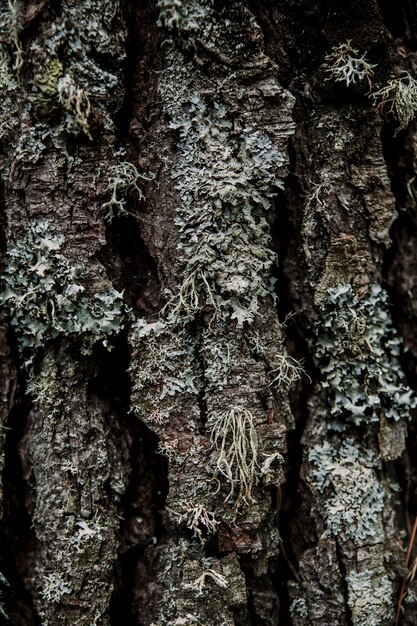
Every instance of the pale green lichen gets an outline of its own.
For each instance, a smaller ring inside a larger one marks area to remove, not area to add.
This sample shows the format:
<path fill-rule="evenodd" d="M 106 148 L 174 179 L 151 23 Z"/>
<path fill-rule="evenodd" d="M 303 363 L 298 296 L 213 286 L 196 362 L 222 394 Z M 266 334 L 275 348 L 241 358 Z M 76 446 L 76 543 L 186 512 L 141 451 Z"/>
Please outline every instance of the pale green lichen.
<path fill-rule="evenodd" d="M 63 128 L 68 132 L 75 132 L 77 135 L 80 130 L 90 139 L 92 139 L 89 127 L 89 119 L 91 108 L 89 99 L 83 88 L 79 86 L 71 75 L 66 74 L 58 80 L 57 87 L 58 100 L 66 112 L 63 122 Z"/>
<path fill-rule="evenodd" d="M 417 115 L 417 80 L 407 73 L 404 77 L 392 79 L 381 89 L 370 94 L 374 101 L 374 104 L 381 110 L 386 109 L 394 115 L 399 125 L 396 132 L 406 128 L 412 120 Z"/>
<path fill-rule="evenodd" d="M 111 222 L 113 218 L 128 215 L 127 202 L 128 195 L 132 192 L 136 192 L 140 201 L 146 200 L 141 188 L 138 185 L 139 181 L 150 181 L 152 178 L 139 173 L 135 165 L 127 161 L 122 161 L 111 167 L 106 192 L 111 194 L 110 199 L 102 205 L 102 208 L 108 212 L 104 215 L 104 219 Z"/>
<path fill-rule="evenodd" d="M 179 248 L 184 269 L 184 278 L 177 294 L 170 299 L 164 310 L 185 321 L 192 319 L 207 306 L 214 318 L 220 319 L 229 317 L 237 320 L 238 325 L 252 321 L 258 311 L 259 301 L 273 294 L 270 276 L 271 266 L 277 259 L 269 246 L 270 238 L 268 225 L 263 212 L 270 207 L 272 197 L 284 184 L 277 172 L 284 162 L 284 156 L 272 143 L 268 136 L 249 127 L 244 127 L 238 137 L 233 130 L 233 120 L 228 117 L 225 107 L 219 104 L 207 105 L 199 95 L 190 97 L 188 114 L 171 121 L 171 127 L 180 133 L 179 151 L 180 157 L 173 174 L 181 200 L 176 219 L 180 234 Z"/>
<path fill-rule="evenodd" d="M 373 538 L 380 541 L 383 536 L 382 513 L 384 506 L 384 489 L 377 476 L 378 462 L 374 454 L 361 448 L 353 439 L 347 439 L 338 446 L 334 445 L 329 441 L 316 445 L 309 451 L 308 458 L 313 465 L 313 469 L 310 476 L 313 488 L 319 493 L 324 495 L 324 508 L 323 513 L 326 524 L 325 535 L 333 535 L 343 539 L 361 543 L 364 539 Z"/>
<path fill-rule="evenodd" d="M 317 326 L 318 335 L 316 352 L 322 375 L 321 387 L 327 392 L 331 405 L 332 427 L 339 430 L 343 429 L 348 421 L 358 424 L 378 422 L 382 416 L 394 420 L 409 420 L 410 410 L 417 406 L 417 399 L 412 390 L 403 383 L 403 375 L 399 361 L 401 346 L 401 341 L 393 326 L 389 310 L 387 294 L 379 285 L 373 285 L 367 297 L 359 298 L 350 285 L 341 285 L 328 290 L 328 298 L 321 308 L 322 319 Z"/>
<path fill-rule="evenodd" d="M 207 423 L 208 428 L 210 429 L 212 444 L 218 453 L 216 468 L 217 473 L 225 477 L 229 484 L 229 493 L 225 501 L 230 499 L 237 491 L 237 502 L 243 501 L 247 503 L 252 501 L 252 490 L 257 480 L 258 466 L 258 439 L 252 414 L 244 407 L 236 406 L 225 412 L 218 414 L 214 413 L 209 416 Z"/>
<path fill-rule="evenodd" d="M 351 611 L 352 623 L 363 626 L 378 626 L 392 624 L 394 619 L 393 586 L 391 581 L 387 575 L 382 571 L 375 571 L 365 570 L 361 572 L 352 571 L 347 574 L 346 579 L 348 590 L 348 603 Z"/>
<path fill-rule="evenodd" d="M 46 342 L 61 335 L 81 336 L 82 340 L 81 352 L 89 352 L 93 344 L 98 341 L 108 346 L 108 338 L 120 331 L 123 301 L 122 294 L 113 289 L 89 296 L 84 293 L 85 289 L 81 280 L 83 270 L 81 266 L 74 266 L 60 251 L 64 242 L 64 236 L 55 234 L 53 227 L 46 221 L 32 223 L 26 236 L 9 246 L 3 278 L 5 287 L 1 297 L 1 302 L 8 305 L 11 316 L 11 321 L 16 330 L 19 346 L 30 363 L 33 357 L 33 350 L 45 346 Z"/>
<path fill-rule="evenodd" d="M 371 85 L 371 78 L 374 74 L 373 69 L 377 64 L 370 64 L 366 58 L 366 52 L 361 55 L 358 49 L 352 48 L 350 40 L 346 43 L 333 47 L 330 53 L 325 56 L 325 62 L 326 72 L 330 74 L 329 79 L 333 79 L 337 82 L 345 82 L 347 87 L 352 83 L 366 79 L 369 85 Z"/>

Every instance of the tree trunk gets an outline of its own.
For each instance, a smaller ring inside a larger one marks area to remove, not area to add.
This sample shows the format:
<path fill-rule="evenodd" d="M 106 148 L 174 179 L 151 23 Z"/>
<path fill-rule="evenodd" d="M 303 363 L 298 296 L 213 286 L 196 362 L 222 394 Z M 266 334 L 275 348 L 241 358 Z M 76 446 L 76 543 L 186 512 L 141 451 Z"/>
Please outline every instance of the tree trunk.
<path fill-rule="evenodd" d="M 417 89 L 417 12 L 414 2 L 402 0 L 394 8 L 384 0 L 248 2 L 205 0 L 122 2 L 82 0 L 2 0 L 0 17 L 1 155 L 2 196 L 0 221 L 3 281 L 0 333 L 0 466 L 2 470 L 0 554 L 0 623 L 22 626 L 233 626 L 363 626 L 414 625 L 417 621 L 417 597 L 414 580 L 417 467 L 416 393 L 417 186 L 415 182 Z"/>

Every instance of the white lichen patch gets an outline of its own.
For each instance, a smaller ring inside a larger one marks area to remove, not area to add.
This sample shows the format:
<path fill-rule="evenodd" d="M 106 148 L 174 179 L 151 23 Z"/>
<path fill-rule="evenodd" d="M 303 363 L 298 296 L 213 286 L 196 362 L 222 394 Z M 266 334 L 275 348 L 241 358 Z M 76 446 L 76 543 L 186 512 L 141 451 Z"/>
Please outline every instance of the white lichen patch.
<path fill-rule="evenodd" d="M 203 5 L 193 0 L 159 0 L 157 5 L 160 10 L 158 25 L 163 26 L 170 31 L 179 31 L 183 33 L 192 33 L 201 29 L 201 22 L 209 17 L 212 10 L 210 6 L 212 2 L 207 1 Z"/>
<path fill-rule="evenodd" d="M 316 353 L 322 374 L 321 386 L 327 393 L 331 407 L 330 411 L 333 418 L 332 427 L 343 430 L 346 420 L 358 424 L 380 421 L 381 416 L 396 421 L 402 419 L 407 421 L 410 417 L 410 410 L 417 406 L 417 399 L 412 390 L 403 383 L 403 375 L 399 361 L 401 341 L 393 326 L 389 310 L 386 292 L 378 285 L 373 285 L 367 297 L 360 299 L 350 285 L 342 285 L 328 290 L 328 300 L 321 306 L 322 320 L 317 326 L 318 336 Z"/>
<path fill-rule="evenodd" d="M 332 79 L 338 82 L 345 82 L 347 87 L 352 83 L 366 79 L 369 85 L 371 84 L 371 78 L 374 74 L 373 69 L 377 64 L 370 64 L 366 58 L 366 52 L 361 55 L 358 49 L 352 48 L 350 40 L 346 43 L 333 47 L 330 53 L 325 56 L 325 63 L 326 71 L 330 75 L 328 80 Z"/>
<path fill-rule="evenodd" d="M 384 489 L 377 476 L 378 461 L 372 452 L 363 450 L 352 439 L 348 439 L 339 446 L 335 446 L 328 441 L 311 449 L 308 455 L 308 459 L 313 465 L 310 479 L 314 490 L 325 496 L 323 514 L 326 525 L 325 535 L 332 535 L 359 543 L 372 538 L 374 543 L 383 541 L 383 524 L 382 513 L 384 506 Z"/>
<path fill-rule="evenodd" d="M 106 212 L 104 219 L 111 222 L 114 217 L 125 216 L 129 214 L 127 207 L 127 198 L 130 193 L 135 192 L 141 202 L 146 199 L 141 189 L 138 185 L 140 181 L 148 181 L 152 178 L 139 173 L 135 165 L 127 161 L 121 161 L 111 168 L 106 191 L 110 195 L 110 199 L 101 206 Z"/>
<path fill-rule="evenodd" d="M 6 260 L 6 266 L 3 276 L 5 288 L 1 296 L 1 302 L 8 305 L 12 323 L 16 329 L 19 346 L 30 363 L 33 358 L 33 350 L 45 346 L 47 341 L 61 335 L 82 336 L 81 352 L 88 353 L 95 342 L 100 341 L 106 346 L 109 337 L 120 332 L 123 302 L 122 294 L 113 289 L 92 295 L 86 295 L 81 278 L 83 271 L 82 267 L 73 266 L 60 251 L 64 243 L 64 236 L 55 234 L 53 227 L 47 221 L 33 223 L 26 235 L 8 248 Z"/>
<path fill-rule="evenodd" d="M 352 571 L 347 575 L 346 579 L 348 590 L 348 602 L 351 612 L 353 624 L 359 624 L 362 626 L 381 626 L 381 624 L 389 624 L 393 623 L 394 617 L 394 606 L 395 606 L 392 581 L 382 572 L 366 570 L 361 572 Z"/>
<path fill-rule="evenodd" d="M 49 574 L 43 576 L 41 582 L 41 595 L 45 601 L 55 603 L 61 602 L 64 595 L 72 594 L 72 590 L 64 576 L 57 572 Z"/>
<path fill-rule="evenodd" d="M 208 534 L 214 534 L 216 531 L 219 523 L 217 520 L 214 512 L 207 510 L 207 508 L 201 504 L 193 501 L 186 501 L 184 507 L 184 509 L 180 512 L 168 509 L 170 513 L 177 517 L 179 523 L 185 524 L 193 533 L 193 535 L 197 537 L 201 543 L 205 543 L 205 538 L 203 534 L 203 530 Z"/>

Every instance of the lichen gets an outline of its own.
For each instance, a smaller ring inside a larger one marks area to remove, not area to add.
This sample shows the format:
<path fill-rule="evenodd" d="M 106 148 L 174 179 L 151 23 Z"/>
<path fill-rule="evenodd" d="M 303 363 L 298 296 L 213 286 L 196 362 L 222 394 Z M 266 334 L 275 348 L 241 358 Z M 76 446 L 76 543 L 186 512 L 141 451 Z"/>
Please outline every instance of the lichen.
<path fill-rule="evenodd" d="M 9 41 L 13 48 L 15 58 L 13 68 L 16 73 L 20 72 L 23 65 L 23 47 L 20 38 L 20 33 L 22 29 L 22 18 L 24 7 L 22 0 L 7 0 L 7 7 L 1 9 L 0 14 L 1 30 L 4 31 L 5 36 Z"/>
<path fill-rule="evenodd" d="M 391 80 L 382 88 L 370 94 L 370 97 L 374 100 L 374 104 L 380 110 L 388 109 L 388 113 L 392 113 L 399 124 L 397 128 L 396 133 L 408 126 L 417 113 L 417 80 L 407 73 L 405 76 Z"/>
<path fill-rule="evenodd" d="M 0 88 L 2 96 L 0 104 L 0 140 L 5 139 L 13 128 L 17 125 L 17 117 L 13 112 L 14 108 L 13 101 L 13 96 L 18 86 L 17 82 L 10 68 L 10 58 L 5 46 L 0 43 Z"/>
<path fill-rule="evenodd" d="M 348 590 L 348 602 L 351 612 L 353 624 L 361 624 L 361 626 L 379 626 L 393 623 L 394 617 L 394 611 L 392 599 L 393 593 L 393 584 L 383 570 L 379 572 L 366 570 L 360 572 L 352 571 L 347 574 L 346 579 Z"/>
<path fill-rule="evenodd" d="M 252 415 L 245 407 L 234 406 L 222 414 L 210 414 L 207 423 L 210 430 L 212 442 L 218 453 L 216 471 L 227 479 L 230 489 L 226 501 L 234 495 L 238 489 L 237 504 L 242 500 L 248 503 L 252 501 L 252 490 L 257 478 L 258 462 L 258 439 Z"/>
<path fill-rule="evenodd" d="M 66 74 L 58 80 L 57 87 L 58 100 L 63 107 L 66 113 L 63 123 L 63 127 L 66 131 L 71 132 L 75 131 L 77 134 L 80 130 L 90 139 L 92 139 L 89 126 L 89 119 L 91 108 L 89 99 L 83 88 L 79 86 L 71 75 Z"/>
<path fill-rule="evenodd" d="M 110 199 L 102 205 L 102 208 L 108 212 L 104 215 L 104 219 L 111 222 L 114 217 L 126 216 L 130 213 L 127 209 L 127 196 L 133 191 L 137 193 L 139 200 L 145 200 L 145 197 L 141 189 L 138 185 L 139 181 L 148 181 L 153 179 L 139 173 L 135 165 L 127 161 L 119 161 L 116 165 L 112 166 L 109 175 L 106 192 L 111 194 Z"/>
<path fill-rule="evenodd" d="M 62 335 L 81 338 L 81 352 L 88 353 L 95 342 L 99 341 L 107 346 L 109 338 L 120 331 L 123 300 L 122 294 L 113 289 L 92 295 L 86 295 L 81 279 L 83 268 L 72 264 L 60 251 L 64 243 L 64 236 L 55 234 L 52 224 L 45 221 L 32 223 L 26 235 L 8 248 L 6 266 L 3 276 L 5 288 L 1 296 L 1 302 L 8 305 L 11 316 L 11 321 L 16 330 L 19 346 L 26 359 L 27 365 L 33 361 L 34 351 L 42 347 L 50 340 Z"/>
<path fill-rule="evenodd" d="M 383 417 L 397 421 L 410 419 L 410 410 L 417 406 L 417 399 L 414 393 L 403 381 L 403 375 L 399 361 L 401 346 L 401 341 L 393 326 L 388 305 L 387 293 L 378 285 L 372 286 L 367 297 L 359 298 L 350 285 L 341 285 L 335 288 L 328 289 L 328 300 L 321 305 L 321 319 L 316 328 L 318 334 L 316 354 L 319 362 L 322 375 L 321 386 L 326 392 L 331 403 L 331 426 L 340 430 L 349 422 L 359 425 L 378 421 Z"/>
<path fill-rule="evenodd" d="M 170 31 L 174 31 L 185 34 L 198 31 L 201 26 L 201 22 L 204 18 L 208 18 L 211 14 L 211 2 L 205 2 L 205 5 L 201 5 L 193 0 L 159 0 L 157 5 L 160 10 L 158 25 L 163 26 Z"/>
<path fill-rule="evenodd" d="M 333 47 L 331 52 L 325 56 L 325 62 L 326 72 L 330 74 L 329 79 L 345 83 L 347 87 L 352 83 L 366 79 L 370 87 L 371 84 L 371 78 L 374 74 L 373 69 L 377 64 L 370 64 L 366 58 L 366 52 L 361 55 L 358 49 L 353 48 L 350 41 L 346 43 Z"/>
<path fill-rule="evenodd" d="M 270 207 L 272 197 L 283 184 L 278 172 L 284 161 L 284 156 L 272 143 L 268 136 L 248 126 L 244 127 L 238 138 L 233 131 L 233 122 L 224 106 L 218 103 L 209 106 L 198 94 L 189 98 L 188 115 L 173 120 L 170 126 L 180 134 L 179 159 L 173 175 L 182 202 L 177 211 L 176 223 L 179 228 L 180 239 L 179 248 L 184 269 L 182 282 L 177 293 L 169 300 L 165 310 L 184 321 L 192 319 L 207 306 L 214 318 L 235 318 L 239 326 L 253 320 L 258 310 L 258 302 L 273 293 L 270 277 L 271 266 L 277 260 L 269 245 L 270 238 L 268 225 L 263 212 Z"/>
<path fill-rule="evenodd" d="M 377 477 L 378 461 L 372 452 L 363 449 L 352 439 L 347 439 L 339 446 L 333 445 L 329 440 L 315 446 L 308 452 L 308 459 L 313 465 L 313 470 L 310 477 L 313 488 L 323 495 L 324 509 L 323 513 L 326 525 L 325 535 L 333 535 L 345 540 L 350 540 L 359 543 L 368 538 L 372 538 L 376 541 L 380 540 L 383 534 L 382 519 L 381 513 L 384 508 L 384 489 Z"/>
<path fill-rule="evenodd" d="M 192 364 L 193 350 L 191 339 L 186 333 L 173 333 L 171 327 L 162 321 L 148 324 L 144 318 L 138 318 L 132 326 L 131 342 L 133 347 L 142 349 L 143 359 L 142 367 L 135 372 L 135 392 L 144 393 L 151 387 L 157 386 L 160 390 L 159 396 L 161 400 L 179 393 L 187 393 L 196 394 L 195 376 Z M 179 369 L 178 364 L 182 362 L 183 366 Z M 184 366 L 184 361 L 188 361 L 188 366 Z"/>

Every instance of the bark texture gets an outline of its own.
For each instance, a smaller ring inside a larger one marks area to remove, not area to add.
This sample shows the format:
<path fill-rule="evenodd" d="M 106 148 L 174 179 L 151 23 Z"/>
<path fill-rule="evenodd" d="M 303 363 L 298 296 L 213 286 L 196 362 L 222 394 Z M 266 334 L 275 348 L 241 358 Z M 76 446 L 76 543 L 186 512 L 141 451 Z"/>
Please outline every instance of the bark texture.
<path fill-rule="evenodd" d="M 416 623 L 417 603 L 411 569 L 416 557 L 410 540 L 417 508 L 416 369 L 417 193 L 415 184 L 417 88 L 416 7 L 405 0 L 394 10 L 386 0 L 357 2 L 197 0 L 122 2 L 83 0 L 3 0 L 0 6 L 1 251 L 3 288 L 0 328 L 0 465 L 2 478 L 0 500 L 0 623 L 22 626 L 134 626 L 382 626 Z"/>

